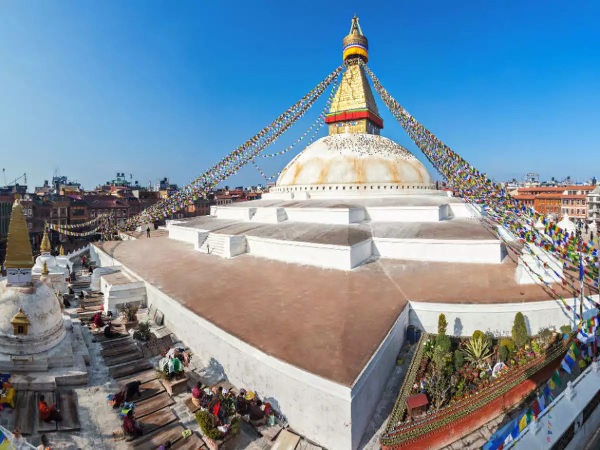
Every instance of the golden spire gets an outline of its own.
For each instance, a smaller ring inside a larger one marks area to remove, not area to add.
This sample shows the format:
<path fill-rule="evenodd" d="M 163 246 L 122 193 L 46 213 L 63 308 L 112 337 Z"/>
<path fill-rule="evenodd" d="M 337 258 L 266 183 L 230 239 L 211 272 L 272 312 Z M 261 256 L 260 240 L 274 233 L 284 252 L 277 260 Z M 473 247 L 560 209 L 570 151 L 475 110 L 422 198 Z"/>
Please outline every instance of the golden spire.
<path fill-rule="evenodd" d="M 19 269 L 30 269 L 33 265 L 32 250 L 26 221 L 20 201 L 21 198 L 19 194 L 16 194 L 14 203 L 12 209 L 9 225 L 5 266 L 8 269 L 12 268 Z"/>
<path fill-rule="evenodd" d="M 379 135 L 383 125 L 383 121 L 379 115 L 378 109 L 362 63 L 366 63 L 368 59 L 368 40 L 363 34 L 356 14 L 352 20 L 349 34 L 343 40 L 343 57 L 347 66 L 339 86 L 336 92 L 325 121 L 329 126 L 329 135 L 344 133 L 365 133 Z"/>
<path fill-rule="evenodd" d="M 42 253 L 50 253 L 51 251 L 51 247 L 48 235 L 47 230 L 44 230 L 43 238 L 41 244 L 40 249 Z"/>
<path fill-rule="evenodd" d="M 47 266 L 47 262 L 45 261 L 44 261 L 42 270 L 41 275 L 46 276 L 49 274 L 49 271 Z"/>
<path fill-rule="evenodd" d="M 62 244 L 60 247 L 59 256 L 64 256 L 65 254 L 64 248 Z"/>

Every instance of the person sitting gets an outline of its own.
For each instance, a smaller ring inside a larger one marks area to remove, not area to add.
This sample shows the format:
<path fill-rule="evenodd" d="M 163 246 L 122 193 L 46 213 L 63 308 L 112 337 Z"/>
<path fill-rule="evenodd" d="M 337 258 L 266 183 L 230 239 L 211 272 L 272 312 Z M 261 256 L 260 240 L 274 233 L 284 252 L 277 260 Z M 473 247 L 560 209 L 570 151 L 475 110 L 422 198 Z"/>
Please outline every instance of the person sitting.
<path fill-rule="evenodd" d="M 125 401 L 129 402 L 133 401 L 134 396 L 137 396 L 139 399 L 142 395 L 140 391 L 140 387 L 142 383 L 138 380 L 136 380 L 126 384 L 123 388 L 123 390 L 125 393 Z"/>
<path fill-rule="evenodd" d="M 26 439 L 23 437 L 21 432 L 19 428 L 18 427 L 13 430 L 13 439 L 12 444 L 15 449 L 18 450 L 27 448 L 28 444 Z"/>
<path fill-rule="evenodd" d="M 261 407 L 263 403 L 259 400 L 255 400 L 257 401 L 251 403 L 249 409 L 249 415 L 250 423 L 255 426 L 259 426 L 265 424 L 267 419 L 265 414 Z"/>
<path fill-rule="evenodd" d="M 123 430 L 126 436 L 136 437 L 142 435 L 142 429 L 134 419 L 133 410 L 129 410 L 123 420 Z"/>
<path fill-rule="evenodd" d="M 139 389 L 142 383 L 136 380 L 126 384 L 114 395 L 114 400 L 113 408 L 117 409 L 121 407 L 125 402 L 129 402 L 133 401 L 134 396 L 141 397 L 142 395 Z"/>
<path fill-rule="evenodd" d="M 42 434 L 40 438 L 40 440 L 41 444 L 37 447 L 37 450 L 51 450 L 50 444 L 49 440 L 45 434 Z"/>
<path fill-rule="evenodd" d="M 192 403 L 197 407 L 201 407 L 202 396 L 203 397 L 204 396 L 204 392 L 202 388 L 202 384 L 199 380 L 196 385 L 192 390 Z"/>
<path fill-rule="evenodd" d="M 38 406 L 39 415 L 40 419 L 45 422 L 49 422 L 53 421 L 58 422 L 62 421 L 62 417 L 59 410 L 57 409 L 55 404 L 50 406 L 46 403 L 44 395 L 40 395 Z"/>
<path fill-rule="evenodd" d="M 172 444 L 171 441 L 167 441 L 164 445 L 162 445 L 157 449 L 160 450 L 167 450 L 172 448 Z"/>
<path fill-rule="evenodd" d="M 109 339 L 112 338 L 119 336 L 118 335 L 118 334 L 113 332 L 111 329 L 111 323 L 109 322 L 105 327 L 103 332 L 105 337 Z"/>
<path fill-rule="evenodd" d="M 221 401 L 217 394 L 212 399 L 210 404 L 208 408 L 209 412 L 213 414 L 219 421 L 221 426 L 226 424 L 226 416 L 224 408 L 221 407 Z"/>
<path fill-rule="evenodd" d="M 237 397 L 236 410 L 239 415 L 243 416 L 249 413 L 249 405 L 245 397 L 246 393 L 245 389 L 241 389 Z"/>
<path fill-rule="evenodd" d="M 100 311 L 95 314 L 93 320 L 93 324 L 97 327 L 95 328 L 100 328 L 104 326 L 105 324 L 102 317 L 102 311 L 101 313 Z"/>

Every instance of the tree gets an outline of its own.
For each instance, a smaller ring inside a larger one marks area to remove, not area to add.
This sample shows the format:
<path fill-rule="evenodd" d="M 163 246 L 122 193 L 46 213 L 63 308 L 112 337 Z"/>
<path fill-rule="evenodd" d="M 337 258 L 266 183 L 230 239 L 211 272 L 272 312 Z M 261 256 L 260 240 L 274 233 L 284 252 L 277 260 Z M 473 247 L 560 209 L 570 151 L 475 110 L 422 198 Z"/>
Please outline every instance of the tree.
<path fill-rule="evenodd" d="M 527 342 L 528 342 L 529 338 L 524 316 L 520 311 L 515 315 L 514 324 L 512 330 L 512 337 L 516 347 L 520 349 L 524 347 Z"/>
<path fill-rule="evenodd" d="M 447 322 L 444 314 L 440 312 L 438 320 L 438 334 L 440 335 L 444 335 L 446 334 L 447 326 Z"/>
<path fill-rule="evenodd" d="M 437 369 L 432 371 L 430 376 L 425 379 L 426 386 L 425 388 L 429 395 L 432 401 L 432 405 L 435 411 L 439 410 L 446 402 L 450 396 L 452 387 L 450 382 L 450 378 L 444 371 Z"/>

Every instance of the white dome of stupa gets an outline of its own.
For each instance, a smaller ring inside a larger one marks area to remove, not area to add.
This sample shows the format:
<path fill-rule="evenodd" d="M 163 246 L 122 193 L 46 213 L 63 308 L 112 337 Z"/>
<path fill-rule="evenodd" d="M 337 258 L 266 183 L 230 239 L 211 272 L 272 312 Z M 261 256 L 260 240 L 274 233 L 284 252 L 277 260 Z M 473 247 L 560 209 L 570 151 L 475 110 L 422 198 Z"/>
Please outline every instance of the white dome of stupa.
<path fill-rule="evenodd" d="M 285 191 L 292 187 L 309 190 L 316 189 L 324 189 L 328 186 L 343 186 L 347 189 L 369 189 L 373 186 L 379 189 L 399 189 L 405 192 L 434 188 L 434 182 L 423 164 L 405 148 L 391 140 L 379 135 L 363 133 L 343 133 L 323 137 L 309 146 L 293 159 L 282 171 L 277 181 L 275 191 Z"/>
<path fill-rule="evenodd" d="M 0 352 L 12 354 L 32 354 L 39 353 L 54 347 L 65 337 L 66 330 L 60 303 L 51 287 L 40 281 L 34 281 L 31 286 L 21 287 L 7 286 L 6 278 L 0 281 Z M 29 323 L 27 334 L 21 334 L 15 335 L 12 320 L 21 311 L 25 314 Z"/>

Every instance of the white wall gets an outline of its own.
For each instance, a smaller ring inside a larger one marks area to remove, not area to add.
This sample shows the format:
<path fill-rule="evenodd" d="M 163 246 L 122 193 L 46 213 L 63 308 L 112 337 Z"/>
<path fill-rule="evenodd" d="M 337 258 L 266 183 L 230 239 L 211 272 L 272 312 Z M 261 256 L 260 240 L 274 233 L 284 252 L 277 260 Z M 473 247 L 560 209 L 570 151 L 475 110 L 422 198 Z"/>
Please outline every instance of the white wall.
<path fill-rule="evenodd" d="M 380 345 L 378 349 L 352 386 L 352 448 L 358 448 L 366 427 L 372 418 L 372 414 L 381 399 L 382 395 L 396 364 L 396 360 L 405 339 L 409 318 L 409 308 L 405 308 L 392 327 L 384 340 Z"/>
<path fill-rule="evenodd" d="M 196 245 L 198 241 L 199 237 L 198 237 L 200 230 L 193 228 L 174 225 L 170 225 L 168 228 L 169 234 L 169 238 L 172 239 Z"/>
<path fill-rule="evenodd" d="M 368 207 L 366 208 L 368 216 L 373 222 L 438 222 L 443 219 L 446 219 L 445 212 L 448 211 L 439 206 L 428 206 L 416 207 Z"/>
<path fill-rule="evenodd" d="M 204 358 L 215 357 L 213 362 L 223 367 L 228 378 L 234 385 L 254 390 L 273 404 L 285 415 L 294 429 L 330 449 L 352 449 L 352 438 L 351 389 L 302 370 L 268 355 L 229 334 L 193 313 L 148 283 L 146 283 L 148 305 L 153 305 L 165 314 L 165 325 L 175 332 L 179 338 L 193 350 L 196 358 Z M 112 258 L 101 250 L 96 249 L 102 264 L 111 264 Z"/>
<path fill-rule="evenodd" d="M 493 240 L 482 240 L 478 241 L 464 240 L 407 239 L 373 238 L 375 255 L 386 258 L 446 262 L 500 264 L 504 255 L 501 242 Z"/>
<path fill-rule="evenodd" d="M 215 206 L 213 212 L 213 207 L 211 207 L 211 215 L 213 215 L 220 219 L 229 219 L 247 221 L 251 219 L 255 213 L 256 209 L 255 207 L 232 207 L 222 206 L 224 207 Z"/>
<path fill-rule="evenodd" d="M 350 209 L 346 208 L 285 208 L 286 214 L 289 221 L 328 224 L 350 224 Z"/>
<path fill-rule="evenodd" d="M 459 335 L 470 336 L 475 330 L 488 331 L 502 335 L 510 335 L 516 312 L 522 312 L 525 317 L 530 333 L 535 334 L 542 328 L 554 328 L 558 330 L 562 325 L 573 325 L 573 313 L 569 313 L 559 300 L 555 301 L 548 301 L 498 304 L 432 303 L 410 301 L 410 323 L 430 333 L 437 333 L 437 322 L 440 313 L 444 313 L 448 324 L 448 334 L 456 335 L 455 324 L 459 324 L 462 331 Z M 584 318 L 586 319 L 597 313 L 596 309 L 591 306 L 589 301 L 584 301 Z M 567 303 L 572 307 L 573 311 L 578 311 L 578 299 L 566 299 Z M 598 296 L 592 297 L 598 302 Z"/>
<path fill-rule="evenodd" d="M 370 258 L 371 246 L 371 241 L 369 240 L 363 245 L 358 244 L 352 247 L 308 243 L 304 242 L 278 240 L 251 236 L 247 236 L 246 239 L 248 253 L 257 256 L 285 262 L 294 263 L 341 270 L 348 270 L 352 269 L 354 260 L 358 260 L 362 261 L 366 259 L 365 254 L 368 250 Z M 352 255 L 356 252 L 356 256 Z"/>
<path fill-rule="evenodd" d="M 511 445 L 505 448 L 529 450 L 533 449 L 552 448 L 576 418 L 580 415 L 587 404 L 596 394 L 600 388 L 600 365 L 596 362 L 591 365 L 551 403 L 550 407 L 543 411 L 535 422 L 530 423 L 527 427 Z M 566 448 L 570 450 L 576 450 L 583 449 L 600 426 L 600 408 L 597 407 L 584 424 L 575 433 L 571 441 Z M 552 418 L 550 428 L 553 434 L 548 434 L 548 422 L 550 409 Z M 550 442 L 546 441 L 550 436 Z"/>

